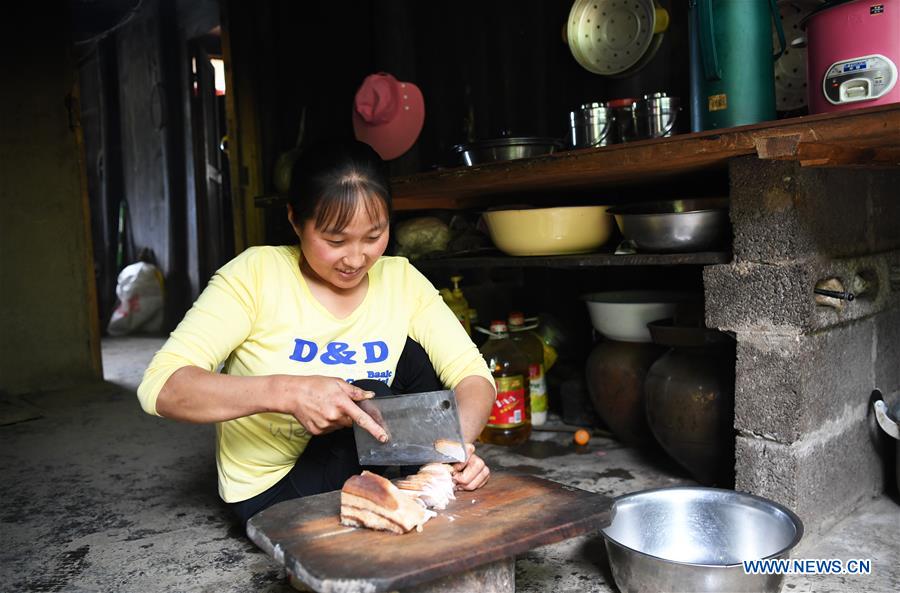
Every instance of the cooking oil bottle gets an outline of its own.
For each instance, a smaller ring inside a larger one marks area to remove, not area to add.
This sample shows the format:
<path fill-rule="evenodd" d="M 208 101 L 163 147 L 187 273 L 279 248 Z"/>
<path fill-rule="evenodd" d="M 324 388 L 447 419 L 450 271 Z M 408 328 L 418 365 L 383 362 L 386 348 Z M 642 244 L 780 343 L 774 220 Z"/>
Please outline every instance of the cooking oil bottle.
<path fill-rule="evenodd" d="M 452 290 L 445 288 L 439 289 L 443 299 L 459 320 L 470 336 L 471 334 L 471 311 L 462 291 L 459 287 L 459 282 L 463 279 L 459 274 L 451 277 L 454 287 Z"/>
<path fill-rule="evenodd" d="M 509 321 L 510 338 L 525 354 L 529 363 L 529 379 L 531 410 L 531 421 L 533 425 L 538 426 L 546 422 L 548 406 L 548 397 L 544 366 L 544 352 L 543 341 L 531 331 L 536 325 L 527 326 L 522 312 L 510 312 Z"/>
<path fill-rule="evenodd" d="M 510 339 L 507 324 L 503 321 L 492 321 L 490 325 L 490 337 L 480 349 L 493 375 L 497 388 L 497 395 L 487 424 L 480 436 L 481 441 L 499 445 L 518 445 L 527 441 L 531 433 L 531 406 L 529 382 L 529 362 L 523 351 Z"/>

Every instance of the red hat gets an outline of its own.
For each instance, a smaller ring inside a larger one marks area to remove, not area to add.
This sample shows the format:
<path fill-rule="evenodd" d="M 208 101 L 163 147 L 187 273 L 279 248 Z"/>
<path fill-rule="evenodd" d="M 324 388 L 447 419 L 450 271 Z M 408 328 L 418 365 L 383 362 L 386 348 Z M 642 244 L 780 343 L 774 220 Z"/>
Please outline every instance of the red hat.
<path fill-rule="evenodd" d="M 424 122 L 424 101 L 420 89 L 412 83 L 399 81 L 392 75 L 385 73 L 376 73 L 366 77 L 355 95 L 352 117 L 354 132 L 357 139 L 369 145 L 385 160 L 390 160 L 398 157 L 410 149 L 418 137 Z"/>

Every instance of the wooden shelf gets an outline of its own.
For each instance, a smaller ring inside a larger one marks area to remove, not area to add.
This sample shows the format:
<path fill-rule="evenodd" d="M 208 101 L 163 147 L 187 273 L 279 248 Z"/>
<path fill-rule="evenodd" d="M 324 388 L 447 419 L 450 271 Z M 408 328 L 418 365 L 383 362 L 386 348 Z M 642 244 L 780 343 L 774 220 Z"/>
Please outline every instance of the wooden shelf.
<path fill-rule="evenodd" d="M 608 266 L 664 266 L 687 265 L 711 265 L 731 262 L 731 252 L 698 252 L 693 253 L 616 255 L 611 253 L 597 253 L 573 255 L 518 257 L 500 255 L 484 255 L 468 257 L 457 257 L 415 260 L 411 262 L 422 271 L 446 268 L 460 269 L 475 268 L 522 268 L 533 267 L 563 269 L 578 269 Z"/>
<path fill-rule="evenodd" d="M 541 157 L 444 170 L 393 179 L 394 207 L 397 211 L 431 209 L 457 209 L 488 206 L 498 202 L 497 196 L 558 189 L 597 189 L 663 181 L 681 175 L 726 168 L 730 158 L 751 155 L 766 159 L 796 160 L 803 166 L 900 166 L 900 103 L 838 113 L 799 117 L 721 130 L 715 130 L 591 149 L 572 150 Z"/>

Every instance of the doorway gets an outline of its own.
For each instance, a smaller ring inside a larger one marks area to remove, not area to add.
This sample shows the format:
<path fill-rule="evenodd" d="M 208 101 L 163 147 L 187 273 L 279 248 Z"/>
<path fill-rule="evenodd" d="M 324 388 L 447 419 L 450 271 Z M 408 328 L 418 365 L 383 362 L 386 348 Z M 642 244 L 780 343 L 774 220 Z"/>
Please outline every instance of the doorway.
<path fill-rule="evenodd" d="M 138 1 L 113 26 L 93 27 L 78 44 L 85 147 L 86 174 L 94 240 L 94 266 L 101 330 L 104 334 L 117 303 L 117 279 L 122 269 L 146 254 L 163 275 L 165 292 L 165 319 L 162 332 L 172 330 L 218 268 L 233 256 L 235 247 L 227 149 L 225 99 L 219 7 L 214 0 L 180 3 L 169 0 Z M 75 3 L 74 11 L 87 11 L 90 4 Z"/>
<path fill-rule="evenodd" d="M 197 276 L 196 280 L 192 278 L 192 296 L 196 297 L 215 272 L 234 255 L 233 217 L 230 191 L 226 118 L 226 89 L 220 37 L 217 28 L 213 33 L 193 39 L 188 44 L 191 67 L 191 87 L 190 91 L 195 215 L 195 224 L 193 230 L 197 265 L 192 267 Z"/>

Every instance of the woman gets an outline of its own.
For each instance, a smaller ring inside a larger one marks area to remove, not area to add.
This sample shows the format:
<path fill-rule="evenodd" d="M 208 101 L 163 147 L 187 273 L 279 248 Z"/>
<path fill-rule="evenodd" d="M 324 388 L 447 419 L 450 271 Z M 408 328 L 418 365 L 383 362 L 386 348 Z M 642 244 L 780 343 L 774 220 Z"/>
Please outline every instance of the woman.
<path fill-rule="evenodd" d="M 456 389 L 463 434 L 470 453 L 468 461 L 454 465 L 457 489 L 479 489 L 489 478 L 489 469 L 475 453 L 473 443 L 486 421 L 496 393 L 492 378 L 481 355 L 432 285 L 403 258 L 382 257 L 388 243 L 391 196 L 382 160 L 365 143 L 351 142 L 310 149 L 294 166 L 287 216 L 300 245 L 250 248 L 220 269 L 151 363 L 137 392 L 145 412 L 177 420 L 217 423 L 217 463 L 220 495 L 243 521 L 275 502 L 341 488 L 346 478 L 360 472 L 351 427 L 354 422 L 380 440 L 387 439 L 383 429 L 356 404 L 389 383 L 395 392 L 420 392 L 448 387 Z M 222 374 L 215 371 L 224 362 Z"/>

